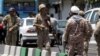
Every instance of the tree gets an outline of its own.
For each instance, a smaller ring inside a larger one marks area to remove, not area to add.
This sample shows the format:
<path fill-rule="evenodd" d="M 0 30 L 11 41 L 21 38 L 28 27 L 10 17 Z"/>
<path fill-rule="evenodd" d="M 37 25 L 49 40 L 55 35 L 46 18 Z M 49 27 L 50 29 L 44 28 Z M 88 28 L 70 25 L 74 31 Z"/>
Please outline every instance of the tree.
<path fill-rule="evenodd" d="M 85 1 L 83 0 L 75 0 L 74 4 L 75 2 L 75 6 L 76 5 L 82 10 L 84 10 L 85 6 Z"/>
<path fill-rule="evenodd" d="M 94 5 L 92 4 L 99 3 L 100 3 L 100 0 L 88 0 L 88 3 Z"/>

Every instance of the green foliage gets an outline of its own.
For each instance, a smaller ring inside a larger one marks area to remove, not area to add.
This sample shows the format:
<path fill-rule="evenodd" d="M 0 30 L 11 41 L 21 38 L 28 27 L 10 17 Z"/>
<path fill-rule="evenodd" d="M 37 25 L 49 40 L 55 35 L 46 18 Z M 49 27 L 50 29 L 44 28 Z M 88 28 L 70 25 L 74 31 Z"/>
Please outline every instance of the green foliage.
<path fill-rule="evenodd" d="M 100 3 L 100 0 L 88 0 L 89 3 L 92 4 L 96 3 Z"/>

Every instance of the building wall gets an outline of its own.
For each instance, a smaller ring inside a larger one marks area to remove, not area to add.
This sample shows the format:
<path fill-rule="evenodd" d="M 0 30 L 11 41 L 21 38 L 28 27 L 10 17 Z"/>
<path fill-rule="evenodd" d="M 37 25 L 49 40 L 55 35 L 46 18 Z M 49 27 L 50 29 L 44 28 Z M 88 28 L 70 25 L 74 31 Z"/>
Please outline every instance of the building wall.
<path fill-rule="evenodd" d="M 64 3 L 62 11 L 62 19 L 66 19 L 69 15 L 70 10 L 71 6 L 71 0 L 64 0 Z"/>
<path fill-rule="evenodd" d="M 63 5 L 62 3 L 63 7 L 62 5 L 61 15 L 62 19 L 66 19 L 69 15 L 70 10 L 71 6 L 71 0 L 63 0 Z M 58 13 L 55 13 L 55 9 L 53 8 L 50 9 L 50 14 L 53 13 L 56 19 L 57 18 L 58 20 Z M 56 2 L 53 0 L 48 1 L 51 3 L 52 3 Z"/>

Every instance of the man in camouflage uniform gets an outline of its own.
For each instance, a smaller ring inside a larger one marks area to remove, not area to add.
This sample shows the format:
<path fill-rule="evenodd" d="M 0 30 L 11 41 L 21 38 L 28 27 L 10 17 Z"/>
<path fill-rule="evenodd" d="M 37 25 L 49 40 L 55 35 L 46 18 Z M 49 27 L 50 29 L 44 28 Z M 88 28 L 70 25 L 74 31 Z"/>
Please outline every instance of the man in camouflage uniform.
<path fill-rule="evenodd" d="M 46 6 L 44 4 L 40 4 L 39 7 L 39 12 L 40 10 L 39 14 L 37 14 L 34 25 L 36 28 L 37 33 L 38 37 L 37 43 L 39 48 L 42 49 L 43 47 L 44 44 L 46 46 L 46 50 L 50 51 L 50 44 L 49 31 L 49 26 L 51 25 L 50 18 L 49 16 L 48 18 L 48 15 L 45 9 L 46 9 Z"/>
<path fill-rule="evenodd" d="M 91 38 L 93 31 L 92 26 L 91 28 L 91 24 L 88 20 L 84 19 L 84 20 L 88 21 L 86 23 L 88 32 L 86 36 L 85 34 L 84 43 L 84 50 L 83 54 L 84 56 L 88 56 L 88 54 L 89 42 Z M 84 11 L 80 11 L 79 14 L 80 16 L 84 17 L 85 14 Z"/>
<path fill-rule="evenodd" d="M 6 43 L 8 45 L 16 45 L 17 37 L 17 30 L 19 23 L 18 17 L 16 16 L 16 12 L 14 8 L 10 8 L 9 10 L 9 14 L 4 17 L 3 22 L 4 24 L 7 28 Z"/>
<path fill-rule="evenodd" d="M 83 56 L 84 44 L 84 38 L 87 33 L 87 29 L 86 22 L 88 21 L 84 20 L 84 18 L 79 15 L 78 14 L 80 9 L 76 6 L 72 6 L 71 11 L 72 15 L 69 19 L 64 33 L 64 40 L 65 38 L 64 42 L 67 43 L 68 47 L 68 55 L 71 56 Z"/>
<path fill-rule="evenodd" d="M 97 21 L 97 23 L 96 28 L 94 32 L 95 39 L 97 43 L 97 46 L 98 56 L 100 56 L 100 19 L 98 23 Z M 97 13 L 99 17 L 100 18 L 100 11 Z"/>

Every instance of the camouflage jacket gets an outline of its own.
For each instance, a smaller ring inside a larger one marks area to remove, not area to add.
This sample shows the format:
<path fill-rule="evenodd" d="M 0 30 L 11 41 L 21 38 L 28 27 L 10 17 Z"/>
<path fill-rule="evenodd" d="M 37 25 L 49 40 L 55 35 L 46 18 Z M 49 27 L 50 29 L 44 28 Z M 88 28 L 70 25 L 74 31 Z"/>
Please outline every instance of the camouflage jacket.
<path fill-rule="evenodd" d="M 66 42 L 70 43 L 83 42 L 85 38 L 88 34 L 88 30 L 89 30 L 87 25 L 87 21 L 82 17 L 78 15 L 75 15 L 71 17 L 68 21 L 65 29 L 64 36 Z M 77 22 L 75 21 L 79 21 L 78 26 L 77 28 Z"/>
<path fill-rule="evenodd" d="M 9 28 L 13 28 L 14 31 L 18 29 L 19 25 L 19 20 L 17 16 L 15 16 L 13 17 L 8 14 L 8 15 L 5 16 L 3 20 L 4 25 L 5 25 L 8 31 Z"/>
<path fill-rule="evenodd" d="M 97 23 L 96 28 L 94 32 L 94 36 L 97 38 L 98 37 L 99 39 L 100 35 L 100 21 L 98 22 Z"/>
<path fill-rule="evenodd" d="M 50 17 L 48 15 L 44 18 L 39 14 L 37 14 L 35 21 L 34 19 L 34 24 L 32 25 L 37 25 L 41 26 L 42 24 L 44 27 L 45 30 L 47 28 L 49 31 L 49 25 L 51 25 Z M 42 30 L 38 27 L 36 27 L 36 31 L 40 31 Z"/>

